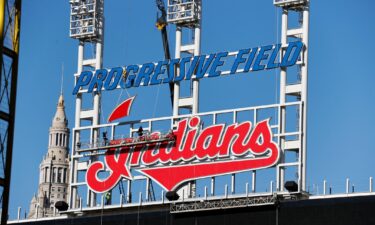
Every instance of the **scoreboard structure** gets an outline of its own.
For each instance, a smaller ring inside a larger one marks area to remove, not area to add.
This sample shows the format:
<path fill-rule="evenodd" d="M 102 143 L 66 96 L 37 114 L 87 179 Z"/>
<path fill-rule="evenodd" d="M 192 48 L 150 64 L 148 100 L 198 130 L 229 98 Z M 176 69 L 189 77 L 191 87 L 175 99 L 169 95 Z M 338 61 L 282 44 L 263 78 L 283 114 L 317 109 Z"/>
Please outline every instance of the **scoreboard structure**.
<path fill-rule="evenodd" d="M 167 0 L 167 22 L 176 26 L 174 59 L 106 69 L 102 64 L 104 29 L 104 0 L 71 0 L 70 36 L 78 40 L 78 65 L 73 93 L 76 97 L 75 114 L 71 153 L 69 212 L 87 211 L 105 208 L 118 208 L 139 205 L 161 205 L 172 203 L 171 213 L 227 206 L 274 204 L 279 196 L 303 196 L 306 191 L 306 150 L 308 57 L 309 0 L 275 0 L 274 5 L 282 10 L 280 43 L 242 49 L 234 52 L 225 51 L 213 54 L 201 54 L 201 36 L 202 0 Z M 212 83 L 217 76 L 232 76 L 238 73 L 254 73 L 263 70 L 280 70 L 279 99 L 276 104 L 251 106 L 206 112 L 199 111 L 199 80 L 211 78 Z M 124 101 L 115 108 L 107 121 L 101 121 L 101 109 L 102 93 L 123 89 L 166 84 L 173 84 L 173 109 L 170 116 L 129 121 L 125 117 L 132 113 L 131 107 L 137 100 L 134 96 Z M 242 176 L 251 176 L 251 182 L 247 182 L 242 192 L 236 190 L 238 181 Z M 288 16 L 292 13 L 298 14 L 298 27 L 289 28 L 288 21 L 297 18 Z M 266 182 L 270 189 L 266 192 L 257 190 L 258 182 Z M 188 85 L 189 94 L 185 97 L 181 91 L 181 84 Z M 223 176 L 230 176 L 230 185 L 224 184 L 219 180 Z M 95 49 L 93 58 L 86 56 L 87 48 Z M 260 170 L 267 170 L 271 177 L 261 178 Z M 203 205 L 199 199 L 210 200 Z M 220 201 L 228 198 L 228 202 Z M 89 105 L 89 109 L 82 107 Z"/>

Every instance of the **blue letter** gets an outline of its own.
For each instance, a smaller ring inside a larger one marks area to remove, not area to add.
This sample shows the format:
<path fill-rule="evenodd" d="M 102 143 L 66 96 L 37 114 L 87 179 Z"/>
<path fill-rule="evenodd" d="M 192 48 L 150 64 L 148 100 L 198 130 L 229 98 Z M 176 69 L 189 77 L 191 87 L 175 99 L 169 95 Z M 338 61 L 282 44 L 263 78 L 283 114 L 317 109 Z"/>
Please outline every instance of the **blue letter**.
<path fill-rule="evenodd" d="M 246 64 L 244 68 L 244 72 L 248 72 L 249 71 L 253 61 L 258 50 L 258 47 L 256 47 L 252 49 L 250 54 L 247 60 Z"/>
<path fill-rule="evenodd" d="M 109 73 L 105 82 L 104 86 L 105 90 L 112 90 L 116 88 L 120 79 L 121 79 L 123 70 L 122 67 L 115 67 L 117 68 L 112 68 Z M 111 83 L 112 79 L 113 81 L 111 85 Z"/>
<path fill-rule="evenodd" d="M 146 63 L 144 64 L 143 64 L 141 69 L 137 77 L 136 81 L 134 85 L 134 87 L 139 87 L 140 83 L 141 83 L 142 79 L 144 79 L 143 86 L 148 86 L 150 78 L 150 74 L 154 71 L 154 64 L 152 63 Z"/>
<path fill-rule="evenodd" d="M 221 72 L 220 70 L 218 71 L 216 71 L 217 67 L 222 66 L 224 63 L 225 62 L 220 60 L 222 59 L 220 58 L 225 57 L 228 55 L 228 52 L 222 52 L 217 54 L 216 55 L 215 59 L 214 61 L 209 72 L 208 78 L 209 77 L 213 77 L 220 76 Z"/>
<path fill-rule="evenodd" d="M 107 75 L 107 70 L 105 69 L 98 69 L 100 70 L 96 70 L 95 75 L 94 75 L 91 83 L 88 89 L 88 93 L 90 93 L 92 92 L 95 87 L 96 89 L 96 91 L 101 91 L 103 85 L 103 81 L 104 81 Z"/>
<path fill-rule="evenodd" d="M 185 65 L 188 61 L 189 63 L 191 59 L 191 57 L 186 57 L 182 58 L 179 65 L 180 65 L 180 72 L 179 76 L 176 76 L 174 80 L 175 82 L 183 80 L 185 77 Z"/>
<path fill-rule="evenodd" d="M 257 57 L 254 63 L 252 70 L 253 71 L 263 70 L 266 67 L 263 65 L 261 65 L 261 61 L 264 60 L 266 60 L 269 56 L 269 54 L 264 52 L 272 49 L 272 45 L 267 45 L 269 46 L 265 46 L 261 47 L 261 48 Z"/>
<path fill-rule="evenodd" d="M 175 76 L 176 68 L 176 64 L 178 64 L 180 60 L 181 59 L 172 59 L 171 61 L 170 59 L 169 65 L 168 78 L 163 79 L 163 83 L 166 83 L 173 82 L 173 80 Z"/>
<path fill-rule="evenodd" d="M 239 65 L 240 64 L 245 62 L 246 60 L 247 59 L 241 57 L 245 54 L 248 54 L 250 51 L 250 49 L 240 49 L 238 53 L 236 58 L 232 66 L 231 70 L 231 74 L 235 74 Z"/>
<path fill-rule="evenodd" d="M 139 66 L 137 65 L 130 65 L 126 67 L 127 76 L 126 80 L 125 87 L 123 87 L 123 82 L 121 82 L 122 86 L 122 88 L 129 88 L 133 86 L 134 85 L 134 81 L 136 77 L 136 73 L 138 72 L 139 68 Z M 133 74 L 130 74 L 130 71 L 133 71 Z"/>
<path fill-rule="evenodd" d="M 91 80 L 93 75 L 91 71 L 82 71 L 80 75 L 76 84 L 76 85 L 73 90 L 73 95 L 76 95 L 81 87 L 85 86 L 89 84 Z"/>
<path fill-rule="evenodd" d="M 193 60 L 190 65 L 190 67 L 187 74 L 186 73 L 186 78 L 184 79 L 189 80 L 190 80 L 194 72 L 197 65 L 198 61 L 200 57 L 201 56 L 194 56 Z"/>
<path fill-rule="evenodd" d="M 158 77 L 160 74 L 164 74 L 165 72 L 165 68 L 164 70 L 163 65 L 167 65 L 168 63 L 168 61 L 159 61 L 155 68 L 155 70 L 151 80 L 150 85 L 154 85 L 159 84 L 163 81 L 161 80 L 159 80 Z"/>
<path fill-rule="evenodd" d="M 286 51 L 284 55 L 280 66 L 282 67 L 286 67 L 294 65 L 298 59 L 299 56 L 303 46 L 303 44 L 301 41 L 297 41 L 295 42 L 290 42 Z M 294 48 L 295 48 L 294 52 L 292 56 L 291 60 L 289 60 L 291 52 L 292 52 Z"/>
<path fill-rule="evenodd" d="M 199 59 L 199 63 L 197 69 L 196 78 L 199 79 L 203 77 L 208 69 L 211 63 L 215 57 L 215 54 L 210 54 L 210 55 L 206 62 L 206 55 L 201 55 Z"/>
<path fill-rule="evenodd" d="M 276 44 L 271 55 L 268 63 L 266 69 L 271 69 L 279 67 L 280 63 L 275 63 L 275 60 L 281 47 L 281 44 L 277 44 L 277 46 Z"/>

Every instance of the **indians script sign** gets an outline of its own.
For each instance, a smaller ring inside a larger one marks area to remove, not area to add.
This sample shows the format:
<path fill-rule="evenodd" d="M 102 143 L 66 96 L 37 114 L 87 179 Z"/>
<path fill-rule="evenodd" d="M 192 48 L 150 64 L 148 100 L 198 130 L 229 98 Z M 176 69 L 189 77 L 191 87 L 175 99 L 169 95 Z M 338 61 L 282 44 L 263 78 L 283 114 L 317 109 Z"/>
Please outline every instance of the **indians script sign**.
<path fill-rule="evenodd" d="M 173 136 L 173 140 L 158 142 L 153 142 L 124 146 L 119 145 L 127 141 L 125 139 L 109 141 L 109 145 L 114 147 L 107 150 L 105 154 L 105 162 L 96 161 L 89 165 L 86 175 L 87 184 L 93 192 L 102 193 L 110 190 L 122 179 L 132 179 L 131 169 L 138 171 L 159 184 L 167 191 L 175 190 L 182 184 L 187 181 L 203 178 L 271 167 L 277 163 L 280 155 L 277 143 L 273 141 L 269 120 L 264 120 L 254 124 L 249 121 L 227 125 L 223 124 L 217 124 L 201 129 L 201 119 L 197 116 L 178 121 L 176 128 L 169 135 Z M 156 140 L 161 134 L 156 132 L 149 135 Z M 109 171 L 106 175 L 99 173 Z"/>

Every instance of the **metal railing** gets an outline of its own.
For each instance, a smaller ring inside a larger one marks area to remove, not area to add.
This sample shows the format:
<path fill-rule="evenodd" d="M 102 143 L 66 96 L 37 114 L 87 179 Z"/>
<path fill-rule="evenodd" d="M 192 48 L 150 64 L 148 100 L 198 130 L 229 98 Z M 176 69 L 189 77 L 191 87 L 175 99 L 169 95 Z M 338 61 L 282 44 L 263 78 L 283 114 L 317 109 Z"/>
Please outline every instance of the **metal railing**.
<path fill-rule="evenodd" d="M 249 207 L 265 205 L 271 205 L 275 204 L 281 196 L 291 196 L 291 199 L 298 199 L 298 197 L 293 197 L 293 193 L 285 192 L 277 192 L 272 187 L 274 182 L 270 181 L 270 188 L 268 192 L 256 193 L 249 192 L 249 183 L 245 183 L 245 192 L 235 194 L 228 191 L 228 185 L 224 185 L 224 194 L 216 195 L 211 195 L 208 191 L 209 187 L 205 186 L 203 194 L 195 198 L 184 198 L 182 195 L 180 199 L 174 201 L 170 201 L 164 197 L 166 192 L 162 190 L 160 195 L 153 200 L 146 198 L 142 192 L 139 192 L 135 201 L 131 202 L 126 201 L 123 195 L 119 195 L 119 204 L 106 205 L 104 195 L 101 196 L 99 204 L 94 207 L 83 207 L 82 202 L 82 198 L 79 199 L 79 204 L 78 208 L 69 210 L 61 214 L 55 212 L 53 217 L 45 218 L 35 216 L 34 218 L 26 219 L 27 218 L 22 219 L 21 216 L 22 208 L 18 207 L 17 219 L 9 221 L 10 224 L 21 222 L 40 220 L 62 219 L 67 218 L 66 213 L 70 213 L 87 212 L 106 209 L 123 208 L 129 208 L 143 206 L 151 206 L 169 204 L 171 213 L 175 213 L 196 211 L 222 209 L 244 207 Z M 373 188 L 373 179 L 371 176 L 368 180 L 368 187 L 364 190 L 358 191 L 356 188 L 360 186 L 367 186 L 365 185 L 355 185 L 347 178 L 343 183 L 345 188 L 345 192 L 335 192 L 336 185 L 329 184 L 327 180 L 323 180 L 320 190 L 314 189 L 304 195 L 309 199 L 337 198 L 344 197 L 351 197 L 375 195 Z M 319 185 L 313 185 L 316 187 Z"/>

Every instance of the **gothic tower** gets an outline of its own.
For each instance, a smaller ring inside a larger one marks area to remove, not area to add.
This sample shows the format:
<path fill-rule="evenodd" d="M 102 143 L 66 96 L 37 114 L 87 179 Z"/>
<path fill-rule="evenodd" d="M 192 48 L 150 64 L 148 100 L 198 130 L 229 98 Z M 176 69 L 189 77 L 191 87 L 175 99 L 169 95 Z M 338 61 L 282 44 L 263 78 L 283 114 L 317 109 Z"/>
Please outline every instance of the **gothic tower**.
<path fill-rule="evenodd" d="M 29 218 L 53 216 L 55 203 L 59 201 L 63 201 L 67 202 L 68 195 L 69 175 L 69 159 L 68 154 L 69 134 L 68 121 L 66 117 L 63 94 L 61 94 L 58 101 L 57 110 L 52 122 L 49 132 L 49 139 L 48 152 L 44 157 L 40 165 L 39 183 L 38 194 L 32 198 L 30 206 Z"/>

